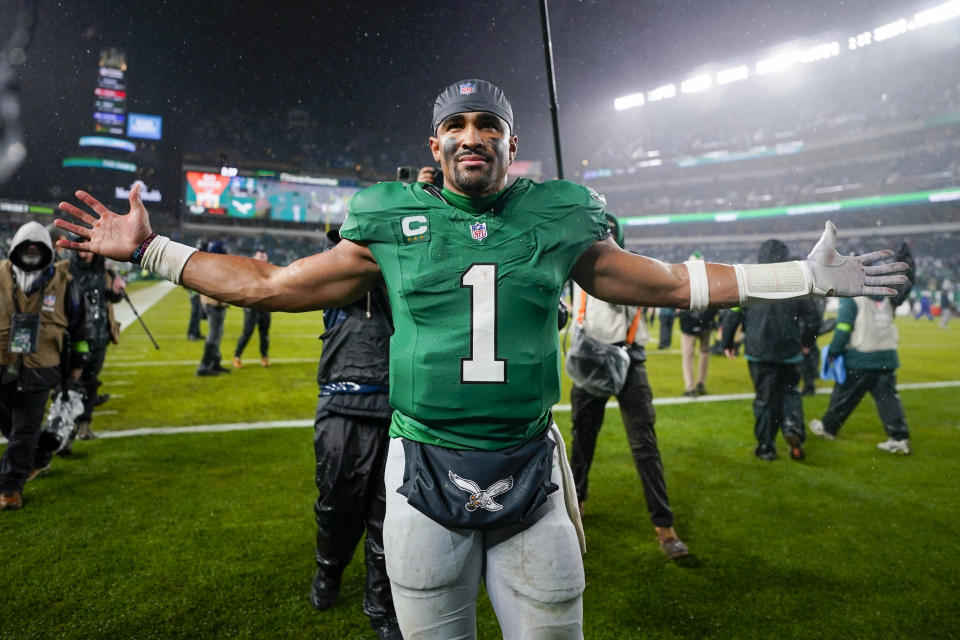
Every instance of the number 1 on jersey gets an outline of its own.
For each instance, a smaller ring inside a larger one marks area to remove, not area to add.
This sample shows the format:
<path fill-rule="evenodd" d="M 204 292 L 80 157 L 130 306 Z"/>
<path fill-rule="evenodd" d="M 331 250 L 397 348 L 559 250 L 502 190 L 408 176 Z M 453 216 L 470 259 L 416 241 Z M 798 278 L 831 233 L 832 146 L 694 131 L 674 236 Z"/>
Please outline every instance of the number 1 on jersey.
<path fill-rule="evenodd" d="M 478 263 L 470 266 L 461 277 L 461 287 L 471 288 L 471 318 L 470 357 L 461 359 L 461 383 L 506 383 L 506 359 L 496 359 L 497 275 L 497 265 Z"/>

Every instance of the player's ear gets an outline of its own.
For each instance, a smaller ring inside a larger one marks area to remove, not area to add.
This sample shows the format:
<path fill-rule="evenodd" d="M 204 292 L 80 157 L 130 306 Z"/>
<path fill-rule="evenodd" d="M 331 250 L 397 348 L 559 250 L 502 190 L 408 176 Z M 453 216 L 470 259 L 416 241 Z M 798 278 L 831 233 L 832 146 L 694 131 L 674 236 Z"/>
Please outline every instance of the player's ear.
<path fill-rule="evenodd" d="M 517 153 L 518 145 L 518 136 L 514 135 L 511 135 L 508 140 L 509 150 L 509 163 L 512 164 L 514 160 Z"/>
<path fill-rule="evenodd" d="M 431 136 L 428 142 L 431 152 L 435 161 L 439 163 L 441 159 L 440 142 L 438 138 L 434 136 Z"/>

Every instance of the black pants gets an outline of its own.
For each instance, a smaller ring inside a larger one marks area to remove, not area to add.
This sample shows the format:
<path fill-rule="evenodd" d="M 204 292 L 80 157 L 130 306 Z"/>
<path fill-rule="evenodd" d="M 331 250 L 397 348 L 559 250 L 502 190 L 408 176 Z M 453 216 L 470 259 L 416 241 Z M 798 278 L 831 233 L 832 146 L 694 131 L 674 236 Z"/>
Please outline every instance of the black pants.
<path fill-rule="evenodd" d="M 662 313 L 660 315 L 660 328 L 658 348 L 661 349 L 665 349 L 670 347 L 672 342 L 672 330 L 676 313 L 671 313 L 666 314 Z"/>
<path fill-rule="evenodd" d="M 808 353 L 803 355 L 803 359 L 799 366 L 802 376 L 804 390 L 815 389 L 815 382 L 819 374 L 820 366 L 820 353 L 815 343 L 810 348 Z"/>
<path fill-rule="evenodd" d="M 652 401 L 652 393 L 643 362 L 632 361 L 624 387 L 617 396 L 628 441 L 637 471 L 640 477 L 649 514 L 653 525 L 659 527 L 672 527 L 674 522 L 674 515 L 669 505 L 663 469 L 654 428 L 656 416 Z M 571 391 L 572 417 L 572 440 L 571 467 L 579 500 L 586 501 L 588 494 L 588 476 L 595 451 L 597 438 L 603 422 L 607 398 L 593 395 L 574 385 Z"/>
<path fill-rule="evenodd" d="M 17 391 L 17 382 L 0 385 L 0 431 L 9 441 L 0 461 L 0 492 L 22 491 L 27 478 L 34 468 L 38 452 L 37 445 L 44 416 L 45 406 L 50 392 L 49 389 L 37 391 Z"/>
<path fill-rule="evenodd" d="M 190 296 L 191 311 L 188 326 L 187 337 L 199 338 L 201 334 L 201 321 L 204 315 L 203 306 L 198 295 L 195 294 Z"/>
<path fill-rule="evenodd" d="M 758 445 L 775 449 L 774 442 L 778 431 L 782 431 L 784 436 L 796 435 L 802 443 L 805 438 L 802 401 L 798 388 L 800 373 L 797 364 L 757 362 L 750 361 L 748 366 L 755 390 L 755 399 L 753 405 L 755 420 L 755 435 Z"/>
<path fill-rule="evenodd" d="M 896 371 L 882 370 L 848 369 L 846 381 L 841 385 L 836 385 L 833 390 L 828 409 L 822 419 L 826 431 L 832 434 L 836 434 L 867 392 L 872 395 L 885 432 L 891 438 L 901 440 L 910 438 L 900 398 L 896 388 Z"/>
<path fill-rule="evenodd" d="M 365 552 L 366 582 L 363 611 L 374 622 L 395 616 L 389 581 L 386 571 L 383 546 L 383 524 L 385 509 L 384 470 L 389 442 L 388 431 L 390 419 L 360 418 L 328 412 L 319 407 L 315 425 L 316 481 L 319 494 L 314 509 L 318 528 L 316 556 L 319 571 L 330 580 L 338 580 L 351 559 L 361 537 L 366 529 Z"/>
<path fill-rule="evenodd" d="M 225 317 L 227 307 L 220 307 L 212 305 L 203 305 L 208 319 L 208 332 L 204 346 L 204 353 L 197 371 L 204 370 L 214 370 L 220 367 L 221 360 L 220 345 L 223 334 Z"/>
<path fill-rule="evenodd" d="M 99 374 L 102 370 L 107 350 L 107 344 L 100 346 L 91 345 L 90 359 L 83 369 L 80 380 L 80 385 L 84 392 L 84 411 L 82 415 L 77 418 L 77 421 L 90 421 L 92 418 L 92 413 L 95 407 L 99 382 Z"/>
<path fill-rule="evenodd" d="M 254 329 L 257 328 L 259 333 L 259 348 L 261 357 L 268 358 L 269 344 L 269 334 L 271 319 L 271 313 L 268 311 L 244 308 L 244 321 L 242 333 L 238 341 L 234 354 L 235 357 L 241 357 L 244 350 L 249 340 L 252 336 Z"/>

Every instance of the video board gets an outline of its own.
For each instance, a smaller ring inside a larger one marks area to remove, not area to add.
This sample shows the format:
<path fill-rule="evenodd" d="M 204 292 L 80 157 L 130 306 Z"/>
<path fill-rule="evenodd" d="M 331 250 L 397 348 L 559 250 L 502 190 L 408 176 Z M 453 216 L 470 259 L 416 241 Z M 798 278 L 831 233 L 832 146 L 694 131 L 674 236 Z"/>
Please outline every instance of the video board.
<path fill-rule="evenodd" d="M 220 170 L 184 169 L 184 201 L 187 217 L 204 217 L 241 218 L 288 222 L 341 224 L 345 218 L 348 200 L 362 187 L 352 181 L 335 178 L 267 171 L 247 171 L 225 168 Z"/>

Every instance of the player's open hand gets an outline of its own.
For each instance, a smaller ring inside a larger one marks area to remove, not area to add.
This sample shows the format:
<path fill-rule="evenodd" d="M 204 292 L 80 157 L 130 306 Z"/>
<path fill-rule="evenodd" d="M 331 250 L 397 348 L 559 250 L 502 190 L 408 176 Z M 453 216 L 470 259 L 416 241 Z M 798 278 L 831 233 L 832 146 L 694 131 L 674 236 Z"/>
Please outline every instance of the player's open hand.
<path fill-rule="evenodd" d="M 119 261 L 125 262 L 130 260 L 133 253 L 151 233 L 149 217 L 140 196 L 140 184 L 135 184 L 129 194 L 130 212 L 124 215 L 113 212 L 91 195 L 81 190 L 75 193 L 76 197 L 96 214 L 91 214 L 67 202 L 60 202 L 59 208 L 74 218 L 89 226 L 83 226 L 58 219 L 54 221 L 55 225 L 80 237 L 82 241 L 76 242 L 62 238 L 57 241 L 58 246 L 70 249 L 87 251 Z"/>
<path fill-rule="evenodd" d="M 806 263 L 810 269 L 813 277 L 813 293 L 826 296 L 843 296 L 848 297 L 868 295 L 894 296 L 898 292 L 889 286 L 906 283 L 908 278 L 903 274 L 908 265 L 902 262 L 868 266 L 872 263 L 889 258 L 893 255 L 893 251 L 887 250 L 874 251 L 860 256 L 842 256 L 836 250 L 837 227 L 831 222 L 827 220 L 825 231 L 806 259 Z"/>

